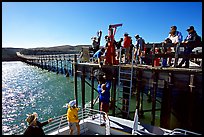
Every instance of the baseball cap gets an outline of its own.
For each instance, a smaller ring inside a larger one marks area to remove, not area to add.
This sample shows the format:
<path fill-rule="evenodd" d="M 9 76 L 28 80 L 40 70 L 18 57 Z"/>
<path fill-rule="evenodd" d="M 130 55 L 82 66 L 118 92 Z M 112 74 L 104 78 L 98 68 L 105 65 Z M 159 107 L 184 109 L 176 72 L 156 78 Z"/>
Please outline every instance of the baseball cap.
<path fill-rule="evenodd" d="M 194 27 L 193 26 L 189 26 L 186 31 L 193 30 L 194 30 Z"/>
<path fill-rule="evenodd" d="M 73 100 L 69 102 L 70 107 L 72 107 L 76 104 L 76 100 Z"/>

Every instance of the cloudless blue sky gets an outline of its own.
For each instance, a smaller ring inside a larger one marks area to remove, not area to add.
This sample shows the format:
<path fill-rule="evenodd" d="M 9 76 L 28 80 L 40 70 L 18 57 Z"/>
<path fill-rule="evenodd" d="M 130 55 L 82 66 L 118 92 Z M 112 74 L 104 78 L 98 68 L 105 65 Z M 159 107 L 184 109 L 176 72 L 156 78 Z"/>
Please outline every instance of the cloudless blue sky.
<path fill-rule="evenodd" d="M 171 26 L 176 25 L 179 31 L 181 31 L 185 39 L 187 34 L 186 30 L 188 26 L 193 25 L 198 34 L 202 37 L 202 2 L 2 2 L 2 47 L 28 48 L 45 47 L 49 47 L 65 45 L 91 45 L 91 37 L 96 36 L 96 32 L 99 30 L 103 31 L 101 45 L 103 46 L 105 42 L 104 36 L 108 34 L 108 25 L 121 23 L 124 25 L 118 28 L 115 37 L 116 41 L 122 37 L 125 32 L 129 33 L 133 38 L 133 43 L 135 43 L 134 35 L 138 34 L 145 39 L 146 42 L 161 42 L 167 37 Z"/>

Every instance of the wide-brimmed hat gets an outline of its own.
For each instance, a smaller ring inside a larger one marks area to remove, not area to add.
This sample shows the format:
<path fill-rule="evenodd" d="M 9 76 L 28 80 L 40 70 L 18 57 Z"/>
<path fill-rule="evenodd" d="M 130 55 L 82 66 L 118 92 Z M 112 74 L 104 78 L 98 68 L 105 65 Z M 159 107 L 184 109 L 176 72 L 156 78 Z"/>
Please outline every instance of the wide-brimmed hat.
<path fill-rule="evenodd" d="M 76 100 L 73 100 L 69 102 L 70 107 L 74 107 L 72 106 L 76 105 Z"/>
<path fill-rule="evenodd" d="M 29 123 L 29 125 L 35 120 L 38 118 L 38 115 L 35 111 L 33 114 L 27 114 L 27 117 L 25 121 Z"/>

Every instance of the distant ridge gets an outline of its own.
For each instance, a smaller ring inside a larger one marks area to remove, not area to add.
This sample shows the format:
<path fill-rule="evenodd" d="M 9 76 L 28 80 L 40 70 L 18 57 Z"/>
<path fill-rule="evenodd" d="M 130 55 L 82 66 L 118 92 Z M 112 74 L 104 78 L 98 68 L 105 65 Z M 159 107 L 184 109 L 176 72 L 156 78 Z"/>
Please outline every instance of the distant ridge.
<path fill-rule="evenodd" d="M 43 55 L 47 54 L 45 55 L 52 54 L 78 54 L 81 50 L 82 47 L 89 47 L 92 45 L 78 45 L 74 46 L 68 45 L 60 45 L 62 46 L 46 47 L 29 48 L 14 48 L 10 47 L 2 48 L 2 61 L 17 61 L 19 60 L 16 54 L 16 52 L 20 52 L 21 54 L 30 55 Z"/>

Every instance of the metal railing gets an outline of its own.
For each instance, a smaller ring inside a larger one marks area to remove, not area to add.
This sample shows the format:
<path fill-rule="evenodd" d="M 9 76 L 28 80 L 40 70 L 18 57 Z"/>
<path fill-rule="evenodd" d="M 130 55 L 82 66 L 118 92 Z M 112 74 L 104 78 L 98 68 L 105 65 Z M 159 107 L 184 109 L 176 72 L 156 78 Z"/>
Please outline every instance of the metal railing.
<path fill-rule="evenodd" d="M 173 131 L 168 134 L 169 135 L 201 135 L 201 134 L 190 131 L 178 128 L 175 128 Z"/>
<path fill-rule="evenodd" d="M 110 122 L 108 116 L 105 112 L 101 111 L 88 108 L 83 108 L 85 109 L 80 109 L 78 113 L 79 120 L 83 120 L 84 123 L 84 119 L 90 117 L 93 119 L 94 119 L 96 114 L 99 114 L 99 124 L 102 124 L 103 122 L 107 123 L 105 125 L 105 133 L 106 135 L 110 135 Z M 46 134 L 47 134 L 55 130 L 57 130 L 58 134 L 59 134 L 60 129 L 65 128 L 63 127 L 68 126 L 67 118 L 67 114 L 65 114 L 60 116 L 59 116 L 52 121 L 49 125 L 47 125 L 43 128 L 45 133 Z M 103 116 L 101 115 L 105 115 L 106 119 L 106 121 L 103 120 Z"/>

